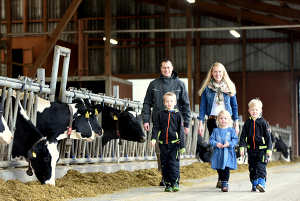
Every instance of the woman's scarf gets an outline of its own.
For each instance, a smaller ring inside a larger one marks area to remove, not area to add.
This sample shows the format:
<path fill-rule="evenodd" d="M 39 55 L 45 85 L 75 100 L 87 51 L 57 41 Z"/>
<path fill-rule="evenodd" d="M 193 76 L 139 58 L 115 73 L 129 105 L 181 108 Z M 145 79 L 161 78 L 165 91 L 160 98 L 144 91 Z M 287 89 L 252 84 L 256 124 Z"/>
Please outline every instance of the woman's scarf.
<path fill-rule="evenodd" d="M 216 81 L 212 78 L 209 83 L 208 86 L 208 88 L 216 92 L 216 103 L 219 105 L 224 104 L 224 100 L 223 93 L 227 94 L 227 95 L 232 97 L 230 90 L 227 85 L 227 84 L 224 80 L 223 78 L 220 83 L 214 82 Z"/>

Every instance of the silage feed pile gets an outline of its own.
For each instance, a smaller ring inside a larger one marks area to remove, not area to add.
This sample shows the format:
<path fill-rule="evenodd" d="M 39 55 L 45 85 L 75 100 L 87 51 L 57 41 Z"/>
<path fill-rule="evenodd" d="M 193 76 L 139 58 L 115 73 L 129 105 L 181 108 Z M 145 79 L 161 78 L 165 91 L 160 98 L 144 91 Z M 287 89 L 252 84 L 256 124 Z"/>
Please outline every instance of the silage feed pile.
<path fill-rule="evenodd" d="M 75 170 L 69 170 L 65 176 L 60 179 L 56 179 L 56 186 L 46 185 L 41 185 L 39 181 L 23 183 L 17 180 L 11 180 L 5 181 L 0 178 L 0 200 L 13 201 L 32 201 L 47 200 L 52 201 L 69 199 L 73 198 L 96 197 L 102 195 L 124 190 L 130 188 L 153 186 L 157 186 L 161 180 L 161 175 L 156 168 L 152 168 L 153 169 L 137 170 L 132 172 L 123 170 L 113 173 L 105 173 L 101 172 L 91 173 L 81 173 Z M 181 182 L 185 185 L 189 183 L 182 180 L 193 179 L 199 179 L 210 176 L 215 175 L 217 171 L 210 169 L 210 163 L 203 163 L 197 162 L 190 165 L 180 167 L 181 177 Z M 268 167 L 278 166 L 279 165 L 290 165 L 296 162 L 300 162 L 299 158 L 295 158 L 295 162 L 289 163 L 282 161 L 269 162 Z M 248 165 L 244 164 L 238 165 L 238 169 L 230 172 L 234 174 L 248 171 Z"/>

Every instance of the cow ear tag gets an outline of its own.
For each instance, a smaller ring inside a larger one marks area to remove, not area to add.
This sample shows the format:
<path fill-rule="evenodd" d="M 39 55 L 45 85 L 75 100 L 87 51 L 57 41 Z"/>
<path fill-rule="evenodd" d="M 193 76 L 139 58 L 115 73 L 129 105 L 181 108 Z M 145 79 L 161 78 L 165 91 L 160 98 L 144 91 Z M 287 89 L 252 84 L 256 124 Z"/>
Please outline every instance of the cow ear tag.
<path fill-rule="evenodd" d="M 36 154 L 33 150 L 32 152 L 32 156 L 35 158 L 36 158 Z"/>
<path fill-rule="evenodd" d="M 98 115 L 98 111 L 99 110 L 95 109 L 95 115 Z"/>
<path fill-rule="evenodd" d="M 89 118 L 89 112 L 88 111 L 85 115 L 85 118 Z"/>
<path fill-rule="evenodd" d="M 118 120 L 118 118 L 115 114 L 114 116 L 114 120 Z"/>

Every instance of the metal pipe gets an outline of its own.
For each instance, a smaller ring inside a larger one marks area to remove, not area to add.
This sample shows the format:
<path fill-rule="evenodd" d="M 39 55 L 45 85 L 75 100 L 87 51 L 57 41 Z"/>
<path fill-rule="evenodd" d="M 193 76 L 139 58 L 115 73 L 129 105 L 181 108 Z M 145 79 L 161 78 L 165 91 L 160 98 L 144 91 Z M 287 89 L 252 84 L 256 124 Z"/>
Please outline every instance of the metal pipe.
<path fill-rule="evenodd" d="M 299 28 L 300 24 L 297 24 L 293 25 L 281 25 L 261 26 L 247 26 L 227 27 L 220 27 L 200 28 L 191 28 L 171 29 L 142 29 L 136 30 L 138 29 L 126 30 L 113 30 L 110 32 L 115 33 L 142 33 L 147 32 L 145 33 L 154 32 L 188 32 L 209 31 L 216 31 L 237 30 L 242 30 L 263 29 L 269 29 L 290 28 Z M 52 35 L 53 32 L 29 32 L 25 33 L 2 33 L 3 38 L 4 37 L 9 36 L 21 36 L 42 35 Z M 105 33 L 105 31 L 103 30 L 84 30 L 86 31 L 82 31 L 82 33 L 90 34 L 91 33 Z M 62 34 L 78 34 L 78 31 L 64 31 L 66 32 L 62 32 Z"/>

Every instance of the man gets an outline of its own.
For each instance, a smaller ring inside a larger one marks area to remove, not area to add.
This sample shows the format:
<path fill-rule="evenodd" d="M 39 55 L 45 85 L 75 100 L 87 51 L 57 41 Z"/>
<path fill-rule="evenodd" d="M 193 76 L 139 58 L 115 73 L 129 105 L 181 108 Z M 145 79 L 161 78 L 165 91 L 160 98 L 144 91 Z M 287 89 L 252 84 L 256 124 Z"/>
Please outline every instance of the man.
<path fill-rule="evenodd" d="M 161 69 L 161 75 L 156 79 L 151 82 L 148 87 L 144 100 L 142 113 L 143 125 L 145 130 L 148 131 L 150 130 L 150 124 L 149 124 L 151 109 L 153 106 L 152 117 L 152 122 L 154 123 L 157 116 L 159 112 L 164 111 L 165 107 L 162 100 L 164 95 L 168 92 L 172 92 L 176 95 L 177 99 L 177 104 L 174 109 L 178 109 L 181 113 L 183 117 L 184 123 L 184 128 L 185 134 L 189 133 L 189 126 L 191 113 L 189 99 L 185 84 L 185 83 L 178 79 L 178 74 L 173 70 L 173 66 L 171 60 L 165 57 L 161 62 L 160 71 Z M 155 150 L 157 158 L 158 164 L 158 171 L 162 172 L 160 160 L 160 152 L 159 148 L 158 143 L 156 143 Z M 163 177 L 160 183 L 161 186 L 165 186 Z"/>

